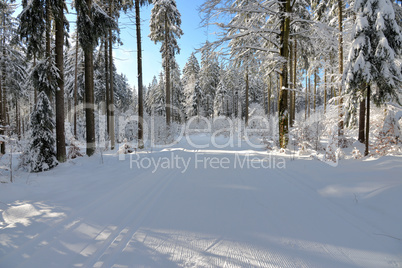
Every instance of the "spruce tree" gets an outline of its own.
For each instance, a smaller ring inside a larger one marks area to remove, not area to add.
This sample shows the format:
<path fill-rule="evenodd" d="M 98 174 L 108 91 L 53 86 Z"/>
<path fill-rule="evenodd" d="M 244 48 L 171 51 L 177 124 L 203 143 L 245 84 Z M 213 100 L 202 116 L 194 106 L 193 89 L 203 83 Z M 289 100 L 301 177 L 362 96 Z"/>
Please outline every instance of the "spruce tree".
<path fill-rule="evenodd" d="M 150 26 L 150 32 L 149 36 L 152 41 L 162 43 L 161 50 L 165 72 L 166 108 L 166 122 L 168 126 L 170 123 L 170 63 L 175 54 L 180 52 L 177 40 L 183 33 L 180 27 L 181 25 L 181 16 L 177 8 L 175 0 L 154 0 L 153 2 L 154 6 L 151 11 Z"/>
<path fill-rule="evenodd" d="M 58 164 L 56 157 L 55 142 L 53 131 L 55 124 L 53 117 L 53 113 L 50 102 L 46 94 L 43 91 L 39 93 L 37 103 L 33 112 L 31 115 L 31 139 L 29 143 L 29 156 L 28 163 L 31 172 L 40 172 L 48 170 L 54 167 Z"/>
<path fill-rule="evenodd" d="M 395 99 L 398 101 L 397 89 L 402 78 L 399 68 L 397 66 L 395 57 L 401 53 L 402 39 L 401 31 L 395 19 L 395 15 L 392 3 L 388 0 L 356 0 L 354 7 L 356 14 L 355 26 L 353 33 L 353 40 L 349 54 L 348 63 L 345 69 L 344 75 L 347 90 L 353 96 L 357 94 L 358 90 L 362 87 L 366 88 L 367 107 L 366 122 L 366 135 L 365 139 L 366 145 L 365 155 L 368 155 L 369 133 L 369 124 L 370 98 L 378 105 L 389 99 Z M 371 93 L 371 86 L 376 86 L 375 92 Z"/>

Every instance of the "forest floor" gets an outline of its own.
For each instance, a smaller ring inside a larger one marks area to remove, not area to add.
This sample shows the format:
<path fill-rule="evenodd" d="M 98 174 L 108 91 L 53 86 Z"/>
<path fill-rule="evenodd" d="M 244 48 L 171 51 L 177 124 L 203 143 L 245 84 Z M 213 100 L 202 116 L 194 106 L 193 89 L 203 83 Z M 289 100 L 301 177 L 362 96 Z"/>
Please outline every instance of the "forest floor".
<path fill-rule="evenodd" d="M 14 176 L 14 183 L 0 183 L 0 267 L 225 267 L 402 267 L 402 157 L 392 156 L 359 160 L 345 159 L 334 165 L 328 165 L 314 157 L 293 155 L 289 153 L 269 153 L 262 149 L 254 149 L 245 144 L 231 148 L 219 149 L 210 148 L 193 150 L 186 140 L 170 148 L 142 151 L 127 155 L 116 155 L 116 151 L 72 160 L 49 171 L 37 174 L 20 172 Z"/>

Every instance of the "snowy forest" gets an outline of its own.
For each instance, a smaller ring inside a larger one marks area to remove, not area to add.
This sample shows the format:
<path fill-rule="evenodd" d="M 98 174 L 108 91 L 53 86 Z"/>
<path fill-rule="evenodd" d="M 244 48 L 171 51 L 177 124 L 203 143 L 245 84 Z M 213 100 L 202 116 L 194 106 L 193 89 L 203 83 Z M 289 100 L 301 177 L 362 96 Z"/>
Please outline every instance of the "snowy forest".
<path fill-rule="evenodd" d="M 144 139 L 144 124 L 150 125 L 150 120 L 157 120 L 157 129 L 145 129 L 145 137 L 151 136 L 151 131 L 159 133 L 153 138 L 165 144 L 176 137 L 179 127 L 196 116 L 198 125 L 191 128 L 203 128 L 206 121 L 212 122 L 214 130 L 225 127 L 225 119 L 240 119 L 242 124 L 236 131 L 243 132 L 247 129 L 260 129 L 259 138 L 268 150 L 290 148 L 301 153 L 311 150 L 325 152 L 327 159 L 334 159 L 357 140 L 365 145 L 364 152 L 355 151 L 356 157 L 400 152 L 399 130 L 401 85 L 402 9 L 400 1 L 380 0 L 330 1 L 310 0 L 265 1 L 245 0 L 205 0 L 199 10 L 203 26 L 217 28 L 215 37 L 191 54 L 182 70 L 174 58 L 180 51 L 181 15 L 174 0 L 134 1 L 107 1 L 75 0 L 69 8 L 64 1 L 22 1 L 22 11 L 15 15 L 18 3 L 8 0 L 1 2 L 1 78 L 0 85 L 2 154 L 6 153 L 8 144 L 17 144 L 23 153 L 22 165 L 33 171 L 47 170 L 78 154 L 92 155 L 98 150 L 114 149 L 116 144 L 131 142 L 130 147 L 141 149 L 150 145 Z M 127 76 L 116 72 L 112 47 L 119 44 L 119 18 L 122 13 L 132 13 L 136 20 L 138 82 L 136 86 L 128 84 Z M 140 8 L 146 5 L 152 5 L 149 36 L 145 37 L 160 45 L 162 64 L 160 71 L 149 85 L 143 85 L 142 63 L 141 28 Z M 76 14 L 76 27 L 72 30 L 66 17 L 68 11 Z M 254 117 L 265 118 L 264 123 Z"/>
<path fill-rule="evenodd" d="M 52 268 L 91 267 L 276 267 L 336 267 L 355 268 L 402 267 L 402 144 L 401 140 L 402 106 L 402 1 L 385 0 L 0 0 L 0 267 Z M 131 37 L 129 68 L 122 70 L 120 63 L 126 34 Z M 190 20 L 200 22 L 200 29 L 189 32 Z M 192 47 L 196 34 L 202 43 Z"/>

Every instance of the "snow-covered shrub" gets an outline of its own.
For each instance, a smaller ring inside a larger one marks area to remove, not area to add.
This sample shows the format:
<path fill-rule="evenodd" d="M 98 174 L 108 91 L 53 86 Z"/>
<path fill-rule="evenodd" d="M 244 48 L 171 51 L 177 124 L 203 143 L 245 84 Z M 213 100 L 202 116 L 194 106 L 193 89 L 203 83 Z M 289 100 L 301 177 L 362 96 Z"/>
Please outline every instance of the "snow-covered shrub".
<path fill-rule="evenodd" d="M 338 137 L 337 133 L 338 131 L 337 127 L 333 127 L 331 135 L 329 136 L 329 140 L 326 149 L 325 156 L 324 156 L 326 161 L 331 161 L 335 163 L 338 159 Z"/>
<path fill-rule="evenodd" d="M 381 118 L 376 120 L 374 124 L 373 124 L 375 128 L 374 133 L 374 139 L 372 147 L 373 150 L 371 151 L 372 155 L 382 156 L 392 154 L 397 154 L 401 152 L 400 139 L 400 126 L 395 112 L 392 107 L 389 107 L 386 112 L 385 119 L 381 120 Z"/>
<path fill-rule="evenodd" d="M 325 127 L 324 122 L 325 116 L 321 114 L 321 111 L 316 111 L 318 112 L 313 114 L 305 120 L 304 118 L 304 114 L 298 114 L 297 118 L 296 118 L 294 126 L 291 130 L 291 135 L 295 138 L 297 143 L 300 147 L 304 147 L 303 151 L 304 150 L 311 149 L 318 150 L 322 150 L 323 148 L 320 142 L 321 137 L 325 131 Z"/>
<path fill-rule="evenodd" d="M 396 118 L 396 114 L 394 110 L 392 108 L 388 108 L 390 109 L 387 109 L 387 112 L 381 132 L 385 134 L 388 137 L 392 137 L 392 139 L 397 143 L 400 137 L 400 127 L 398 119 Z"/>
<path fill-rule="evenodd" d="M 23 162 L 27 164 L 30 172 L 39 172 L 48 170 L 54 167 L 58 164 L 56 157 L 55 146 L 55 142 L 53 130 L 55 126 L 52 109 L 47 95 L 43 91 L 38 94 L 38 100 L 34 110 L 31 116 L 31 138 L 29 142 L 26 157 Z"/>
<path fill-rule="evenodd" d="M 255 136 L 260 137 L 267 137 L 270 133 L 270 127 L 263 108 L 258 104 L 254 103 L 250 105 L 249 112 L 249 119 L 247 128 L 253 130 L 251 133 Z"/>
<path fill-rule="evenodd" d="M 134 148 L 128 143 L 127 139 L 124 139 L 124 141 L 122 145 L 120 146 L 118 151 L 117 152 L 118 156 L 120 154 L 128 154 L 136 151 L 136 148 Z"/>
<path fill-rule="evenodd" d="M 77 157 L 81 157 L 83 156 L 80 151 L 80 148 L 76 145 L 76 141 L 73 139 L 71 139 L 70 142 L 70 147 L 68 149 L 68 158 L 71 159 L 75 159 Z"/>
<path fill-rule="evenodd" d="M 355 159 L 361 159 L 363 157 L 361 153 L 360 154 L 360 150 L 355 147 L 354 146 L 354 150 L 352 152 L 352 157 Z"/>

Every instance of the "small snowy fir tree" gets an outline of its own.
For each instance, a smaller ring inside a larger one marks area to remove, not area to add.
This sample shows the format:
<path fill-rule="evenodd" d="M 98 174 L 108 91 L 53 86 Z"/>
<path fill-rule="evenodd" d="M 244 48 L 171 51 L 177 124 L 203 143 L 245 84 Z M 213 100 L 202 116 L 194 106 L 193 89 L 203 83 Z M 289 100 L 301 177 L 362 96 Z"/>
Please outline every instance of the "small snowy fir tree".
<path fill-rule="evenodd" d="M 54 124 L 53 113 L 48 96 L 42 91 L 38 96 L 38 100 L 34 110 L 31 116 L 31 131 L 32 135 L 28 146 L 29 150 L 29 157 L 28 161 L 30 172 L 40 172 L 48 170 L 56 166 L 58 163 L 56 159 L 55 142 L 53 131 L 55 123 Z"/>
<path fill-rule="evenodd" d="M 325 154 L 325 159 L 326 161 L 330 161 L 336 163 L 338 158 L 338 148 L 337 146 L 338 142 L 337 133 L 337 129 L 334 127 L 330 136 L 329 135 L 329 139 Z"/>

